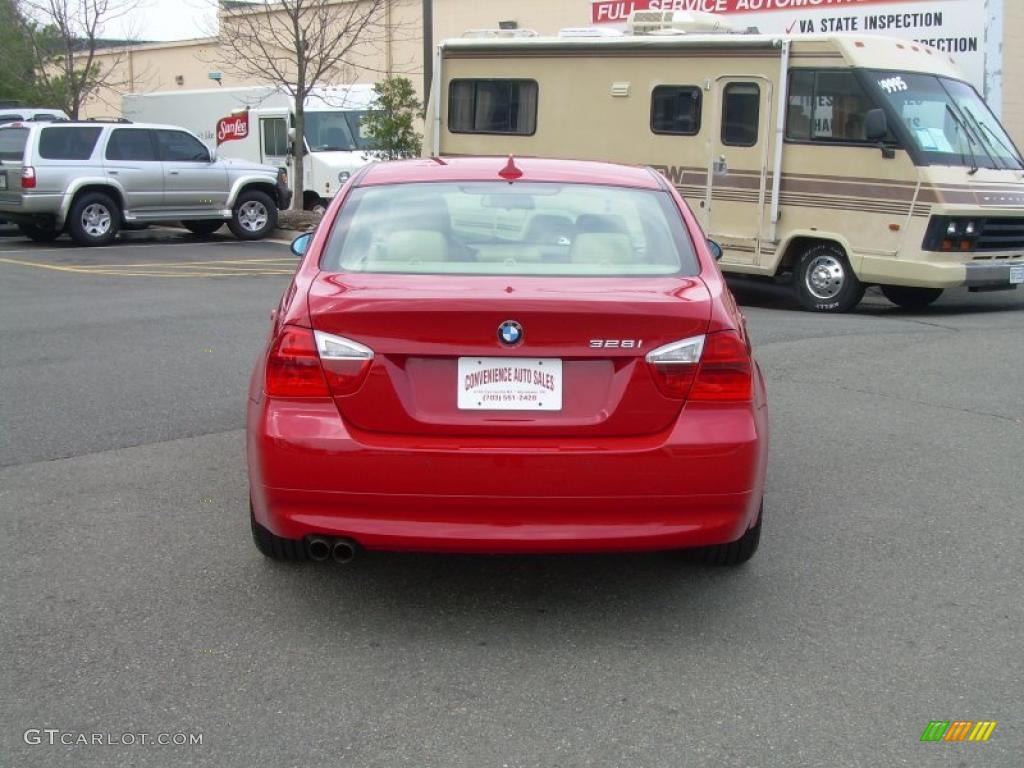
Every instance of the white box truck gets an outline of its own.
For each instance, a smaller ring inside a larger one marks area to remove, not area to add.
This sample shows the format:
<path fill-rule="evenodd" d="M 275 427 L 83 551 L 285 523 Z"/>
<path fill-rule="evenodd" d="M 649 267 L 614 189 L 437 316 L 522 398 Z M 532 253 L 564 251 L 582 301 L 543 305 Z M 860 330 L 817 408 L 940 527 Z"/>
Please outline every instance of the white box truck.
<path fill-rule="evenodd" d="M 242 159 L 288 168 L 290 181 L 296 178 L 288 152 L 289 138 L 294 132 L 294 99 L 286 92 L 273 86 L 248 87 L 127 94 L 122 99 L 122 117 L 132 121 L 178 125 L 194 133 L 221 157 Z M 316 88 L 307 99 L 305 109 L 305 127 L 304 190 L 296 190 L 292 184 L 293 195 L 301 195 L 306 210 L 323 209 L 351 174 L 371 160 L 366 153 L 373 147 L 361 126 L 362 118 L 373 103 L 374 96 L 371 84 Z"/>

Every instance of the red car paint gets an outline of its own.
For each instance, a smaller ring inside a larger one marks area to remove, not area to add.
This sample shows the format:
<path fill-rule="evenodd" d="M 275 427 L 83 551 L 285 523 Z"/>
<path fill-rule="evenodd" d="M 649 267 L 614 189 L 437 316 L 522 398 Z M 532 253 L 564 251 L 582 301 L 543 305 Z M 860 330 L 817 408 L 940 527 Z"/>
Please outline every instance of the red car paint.
<path fill-rule="evenodd" d="M 422 274 L 321 271 L 321 256 L 348 196 L 357 188 L 414 183 L 495 181 L 508 167 L 506 158 L 462 158 L 375 164 L 349 181 L 326 213 L 273 317 L 267 348 L 253 371 L 248 402 L 247 451 L 254 523 L 279 538 L 306 541 L 315 536 L 349 538 L 365 549 L 453 552 L 522 553 L 675 549 L 734 542 L 757 522 L 764 489 L 768 430 L 765 382 L 750 352 L 744 321 L 705 243 L 699 224 L 676 191 L 649 170 L 598 163 L 516 158 L 522 181 L 648 189 L 669 196 L 692 241 L 700 273 L 693 276 L 572 277 Z M 454 406 L 457 358 L 471 356 L 562 359 L 563 400 L 561 409 L 541 412 L 460 410 Z M 311 341 L 314 330 L 343 337 L 374 350 L 372 362 L 320 362 Z M 706 339 L 700 365 L 672 367 L 649 364 L 644 355 L 658 346 L 701 334 Z M 521 346 L 502 346 L 495 329 L 511 318 L 527 329 Z M 641 348 L 591 348 L 589 339 L 642 339 Z"/>

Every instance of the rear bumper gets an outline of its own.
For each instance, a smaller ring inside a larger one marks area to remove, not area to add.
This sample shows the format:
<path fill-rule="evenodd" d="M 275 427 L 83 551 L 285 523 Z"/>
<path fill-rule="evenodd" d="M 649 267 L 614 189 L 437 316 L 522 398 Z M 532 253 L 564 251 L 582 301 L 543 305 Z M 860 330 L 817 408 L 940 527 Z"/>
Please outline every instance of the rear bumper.
<path fill-rule="evenodd" d="M 736 541 L 755 521 L 763 495 L 767 449 L 767 412 L 765 407 L 688 404 L 673 429 L 660 435 L 597 441 L 540 440 L 462 441 L 456 439 L 374 438 L 350 434 L 332 403 L 298 403 L 263 399 L 249 402 L 247 449 L 255 520 L 278 536 L 297 540 L 314 534 L 351 537 L 366 549 L 457 552 L 522 553 L 659 550 Z"/>

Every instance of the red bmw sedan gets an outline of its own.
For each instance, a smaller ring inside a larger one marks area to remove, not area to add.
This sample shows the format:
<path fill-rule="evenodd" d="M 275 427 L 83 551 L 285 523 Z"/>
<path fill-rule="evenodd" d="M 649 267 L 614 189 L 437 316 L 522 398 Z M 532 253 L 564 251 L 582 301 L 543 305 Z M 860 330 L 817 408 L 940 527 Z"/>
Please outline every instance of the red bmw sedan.
<path fill-rule="evenodd" d="M 587 162 L 531 159 L 437 158 L 371 165 L 349 179 L 315 234 L 301 236 L 292 246 L 302 260 L 275 313 L 268 343 L 253 372 L 248 403 L 247 449 L 253 538 L 261 553 L 275 559 L 350 560 L 359 549 L 481 553 L 544 553 L 693 549 L 710 563 L 735 564 L 748 560 L 759 545 L 767 450 L 767 395 L 740 313 L 715 263 L 715 251 L 677 191 L 652 169 Z"/>

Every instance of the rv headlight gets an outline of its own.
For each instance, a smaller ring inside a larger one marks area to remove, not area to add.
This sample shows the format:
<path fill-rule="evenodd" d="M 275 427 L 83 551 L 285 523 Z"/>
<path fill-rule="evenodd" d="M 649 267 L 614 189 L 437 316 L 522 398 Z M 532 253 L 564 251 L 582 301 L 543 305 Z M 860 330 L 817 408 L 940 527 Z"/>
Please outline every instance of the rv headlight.
<path fill-rule="evenodd" d="M 949 236 L 955 236 L 959 234 L 959 230 L 957 222 L 955 220 L 951 220 L 947 225 L 946 230 L 946 234 Z"/>
<path fill-rule="evenodd" d="M 344 183 L 351 177 L 351 173 L 347 171 L 343 171 L 338 174 L 338 180 L 340 183 Z"/>
<path fill-rule="evenodd" d="M 974 236 L 976 232 L 976 226 L 974 221 L 968 221 L 965 226 L 964 231 L 965 236 Z"/>

